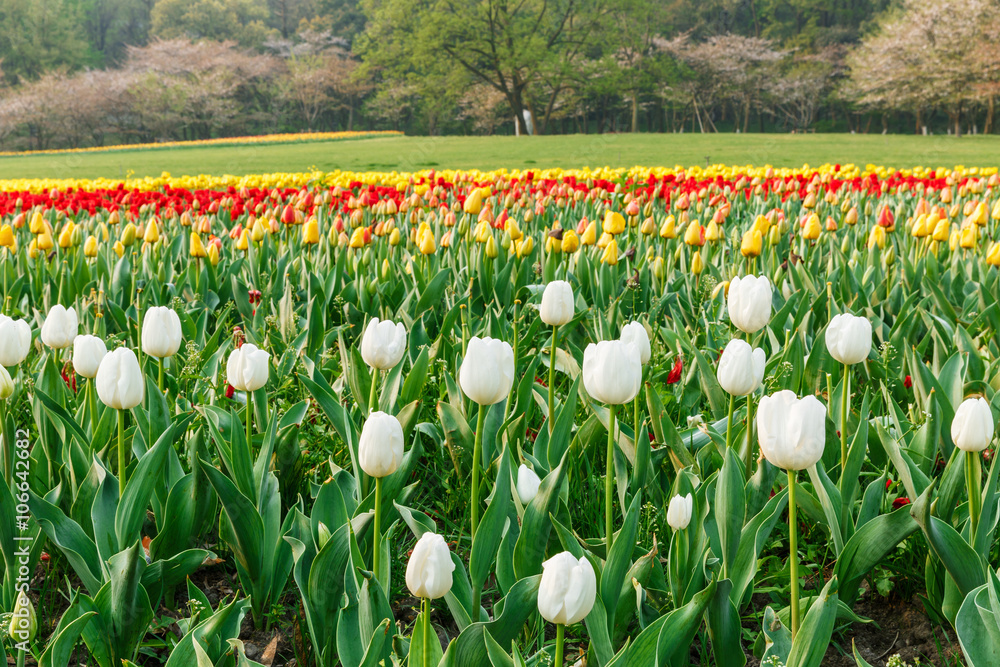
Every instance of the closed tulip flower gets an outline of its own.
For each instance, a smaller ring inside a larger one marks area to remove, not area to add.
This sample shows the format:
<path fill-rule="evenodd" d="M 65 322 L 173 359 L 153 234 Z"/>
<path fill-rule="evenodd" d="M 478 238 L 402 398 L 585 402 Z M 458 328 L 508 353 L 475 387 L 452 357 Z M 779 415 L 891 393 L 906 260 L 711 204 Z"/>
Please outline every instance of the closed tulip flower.
<path fill-rule="evenodd" d="M 422 535 L 414 548 L 406 569 L 405 580 L 408 588 L 415 597 L 430 599 L 436 599 L 444 596 L 452 589 L 454 565 L 451 557 L 451 553 L 443 537 L 438 534 L 427 532 Z"/>
<path fill-rule="evenodd" d="M 978 398 L 969 398 L 963 401 L 956 411 L 951 427 L 951 436 L 956 447 L 965 452 L 979 452 L 987 448 L 993 438 L 995 427 L 990 405 L 983 397 Z"/>
<path fill-rule="evenodd" d="M 825 444 L 825 429 L 826 407 L 812 395 L 798 399 L 791 390 L 783 390 L 761 399 L 757 417 L 760 447 L 765 458 L 772 464 L 782 469 L 795 471 L 805 469 L 816 463 L 822 456 Z"/>
<path fill-rule="evenodd" d="M 844 364 L 851 365 L 864 361 L 868 356 L 872 346 L 872 329 L 870 321 L 865 318 L 845 313 L 834 316 L 830 322 L 825 335 L 826 344 L 831 356 L 839 362 Z"/>
<path fill-rule="evenodd" d="M 649 337 L 645 327 L 640 322 L 634 321 L 624 325 L 620 335 L 620 339 L 623 343 L 634 345 L 639 352 L 640 356 L 640 361 L 642 365 L 647 364 L 651 356 L 651 349 Z"/>
<path fill-rule="evenodd" d="M 684 496 L 678 495 L 673 496 L 669 502 L 667 514 L 667 522 L 676 532 L 687 528 L 691 520 L 693 509 L 693 498 L 691 492 Z"/>
<path fill-rule="evenodd" d="M 79 335 L 74 341 L 73 365 L 76 373 L 86 378 L 95 378 L 102 361 L 107 353 L 106 345 L 102 339 L 92 335 Z"/>
<path fill-rule="evenodd" d="M 232 351 L 227 362 L 227 380 L 236 390 L 253 392 L 264 386 L 267 382 L 269 375 L 269 353 L 259 349 L 256 345 L 245 343 L 240 347 Z"/>
<path fill-rule="evenodd" d="M 96 375 L 96 384 L 98 395 L 102 402 L 109 407 L 119 410 L 128 410 L 140 404 L 144 394 L 144 380 L 136 355 L 131 349 L 123 347 L 112 351 L 105 356 L 101 362 Z"/>
<path fill-rule="evenodd" d="M 0 365 L 0 400 L 5 400 L 12 396 L 14 391 L 14 385 L 13 380 L 4 366 Z"/>
<path fill-rule="evenodd" d="M 495 404 L 507 397 L 513 382 L 514 372 L 514 362 L 513 351 L 510 344 L 496 339 L 473 337 L 469 342 L 466 355 L 459 372 L 459 383 L 464 393 L 476 403 L 483 406 Z"/>
<path fill-rule="evenodd" d="M 630 402 L 638 394 L 641 383 L 641 353 L 634 345 L 619 340 L 615 341 L 603 341 L 596 344 L 589 344 L 585 351 L 583 366 L 584 385 L 589 395 L 600 402 L 611 405 L 620 405 Z"/>
<path fill-rule="evenodd" d="M 31 341 L 31 329 L 27 322 L 21 319 L 16 320 L 0 314 L 0 366 L 12 367 L 20 364 L 26 357 L 30 349 Z"/>
<path fill-rule="evenodd" d="M 176 354 L 180 346 L 182 338 L 182 332 L 179 317 L 173 309 L 165 307 L 152 307 L 147 310 L 144 317 L 141 340 L 143 352 L 148 355 L 155 358 L 169 358 Z"/>
<path fill-rule="evenodd" d="M 733 339 L 728 343 L 719 360 L 717 375 L 719 383 L 726 392 L 734 396 L 745 396 L 753 392 L 760 386 L 764 374 L 766 358 L 764 351 L 760 348 L 752 349 L 748 343 L 740 339 Z"/>
<path fill-rule="evenodd" d="M 376 318 L 372 318 L 366 327 L 361 344 L 361 355 L 367 365 L 378 370 L 387 370 L 396 366 L 401 360 L 406 349 L 407 333 L 403 324 Z"/>
<path fill-rule="evenodd" d="M 562 326 L 572 320 L 575 311 L 573 290 L 569 282 L 561 280 L 555 280 L 546 285 L 541 301 L 540 314 L 542 321 L 549 326 Z"/>
<path fill-rule="evenodd" d="M 537 494 L 541 481 L 540 477 L 531 469 L 522 463 L 518 470 L 518 474 L 516 484 L 516 488 L 521 504 L 527 506 L 534 498 Z"/>
<path fill-rule="evenodd" d="M 551 623 L 562 625 L 569 625 L 582 621 L 590 612 L 596 599 L 596 576 L 592 566 L 586 557 L 578 559 L 569 552 L 564 550 L 543 563 L 543 571 L 539 587 L 537 599 L 538 610 L 541 616 Z"/>
<path fill-rule="evenodd" d="M 72 344 L 78 333 L 78 318 L 74 308 L 66 309 L 63 305 L 57 304 L 51 308 L 43 324 L 41 331 L 41 338 L 43 343 L 54 349 L 64 349 Z"/>
<path fill-rule="evenodd" d="M 371 413 L 365 422 L 358 443 L 358 457 L 360 466 L 365 473 L 374 478 L 382 478 L 393 474 L 399 467 L 402 461 L 404 452 L 404 438 L 402 428 L 397 418 L 384 412 L 378 411 Z"/>
<path fill-rule="evenodd" d="M 755 333 L 764 327 L 769 322 L 771 315 L 772 287 L 768 279 L 763 276 L 758 277 L 751 275 L 743 277 L 736 277 L 731 280 L 728 290 L 727 307 L 731 321 L 738 329 L 747 333 Z"/>

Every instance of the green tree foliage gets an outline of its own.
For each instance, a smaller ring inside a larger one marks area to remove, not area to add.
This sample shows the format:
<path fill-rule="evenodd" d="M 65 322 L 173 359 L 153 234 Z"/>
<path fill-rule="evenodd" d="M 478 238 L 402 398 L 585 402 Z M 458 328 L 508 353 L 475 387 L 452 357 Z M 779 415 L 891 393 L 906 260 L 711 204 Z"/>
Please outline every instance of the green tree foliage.
<path fill-rule="evenodd" d="M 151 34 L 164 39 L 183 37 L 194 39 L 232 40 L 243 46 L 257 47 L 262 46 L 270 31 L 266 24 L 269 17 L 268 5 L 265 0 L 158 0 L 154 6 L 151 15 Z"/>
<path fill-rule="evenodd" d="M 0 0 L 0 57 L 4 73 L 9 82 L 15 83 L 23 79 L 35 78 L 47 71 L 55 69 L 74 69 L 84 64 L 87 54 L 87 47 L 78 7 L 66 0 Z"/>

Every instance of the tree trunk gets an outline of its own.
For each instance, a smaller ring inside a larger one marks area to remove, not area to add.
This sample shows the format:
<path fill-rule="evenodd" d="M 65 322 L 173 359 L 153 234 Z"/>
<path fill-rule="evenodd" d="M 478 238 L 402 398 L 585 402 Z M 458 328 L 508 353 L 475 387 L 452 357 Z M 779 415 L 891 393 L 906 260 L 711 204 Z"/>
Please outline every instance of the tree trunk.
<path fill-rule="evenodd" d="M 632 98 L 631 130 L 632 133 L 636 133 L 638 130 L 638 100 L 637 102 L 638 95 L 638 91 L 633 91 Z"/>
<path fill-rule="evenodd" d="M 994 97 L 989 95 L 987 102 L 987 108 L 986 117 L 984 125 L 984 134 L 990 134 L 992 130 L 994 111 Z"/>

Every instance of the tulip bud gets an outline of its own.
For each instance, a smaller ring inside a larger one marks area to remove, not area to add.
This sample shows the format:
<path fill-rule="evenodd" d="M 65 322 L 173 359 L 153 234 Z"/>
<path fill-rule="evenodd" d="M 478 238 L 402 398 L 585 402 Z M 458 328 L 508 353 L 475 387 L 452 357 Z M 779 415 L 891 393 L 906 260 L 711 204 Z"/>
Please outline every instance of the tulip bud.
<path fill-rule="evenodd" d="M 128 410 L 142 403 L 144 392 L 144 378 L 135 354 L 130 348 L 122 347 L 109 352 L 102 360 L 98 369 L 95 382 L 100 400 L 109 407 L 120 410 Z"/>
<path fill-rule="evenodd" d="M 74 350 L 72 359 L 75 372 L 84 378 L 95 378 L 101 363 L 107 353 L 106 343 L 101 339 L 92 335 L 78 335 L 75 339 L 73 344 Z"/>
<path fill-rule="evenodd" d="M 692 257 L 690 270 L 692 274 L 696 275 L 700 275 L 704 269 L 704 264 L 701 256 L 699 251 L 695 251 Z"/>
<path fill-rule="evenodd" d="M 308 245 L 317 244 L 319 241 L 320 234 L 318 221 L 315 217 L 311 216 L 302 227 L 302 239 L 303 243 Z"/>
<path fill-rule="evenodd" d="M 87 239 L 84 245 L 84 255 L 89 258 L 97 257 L 98 245 L 97 238 L 91 234 Z"/>
<path fill-rule="evenodd" d="M 845 313 L 834 316 L 827 328 L 825 336 L 826 345 L 831 356 L 842 364 L 852 365 L 864 361 L 868 356 L 872 346 L 872 329 L 871 322 L 865 318 Z"/>
<path fill-rule="evenodd" d="M 731 322 L 739 329 L 747 333 L 755 333 L 765 326 L 769 322 L 771 315 L 772 287 L 767 277 L 749 275 L 742 278 L 738 277 L 732 279 L 728 292 L 727 309 L 729 313 Z"/>
<path fill-rule="evenodd" d="M 396 366 L 402 358 L 406 350 L 407 331 L 402 323 L 394 323 L 388 320 L 381 321 L 377 318 L 372 318 L 366 328 L 361 343 L 361 354 L 364 361 L 369 367 L 380 370 L 387 370 Z"/>
<path fill-rule="evenodd" d="M 760 255 L 762 250 L 762 245 L 763 239 L 760 230 L 749 230 L 742 235 L 741 250 L 741 254 L 745 257 L 756 257 Z"/>
<path fill-rule="evenodd" d="M 9 373 L 4 366 L 0 365 L 0 400 L 7 400 L 14 394 L 14 383 Z"/>
<path fill-rule="evenodd" d="M 612 239 L 604 249 L 600 261 L 610 266 L 614 266 L 617 265 L 619 259 L 618 254 L 618 247 L 616 242 Z"/>
<path fill-rule="evenodd" d="M 451 553 L 443 537 L 434 533 L 426 532 L 421 537 L 414 548 L 406 569 L 405 578 L 406 584 L 412 595 L 421 598 L 436 599 L 444 596 L 451 590 L 455 565 L 451 557 Z"/>
<path fill-rule="evenodd" d="M 561 326 L 572 320 L 575 310 L 572 286 L 568 282 L 561 280 L 549 282 L 544 291 L 540 307 L 540 315 L 543 322 L 550 326 Z"/>
<path fill-rule="evenodd" d="M 472 401 L 483 406 L 497 403 L 507 397 L 513 383 L 514 371 L 513 351 L 510 344 L 496 339 L 473 337 L 469 342 L 465 357 L 460 368 L 459 383 L 463 391 Z"/>
<path fill-rule="evenodd" d="M 590 343 L 585 350 L 583 368 L 584 385 L 589 395 L 597 401 L 611 405 L 622 405 L 633 400 L 641 388 L 642 366 L 642 353 L 635 345 L 621 340 Z"/>
<path fill-rule="evenodd" d="M 516 488 L 520 501 L 523 506 L 528 506 L 537 494 L 541 481 L 539 477 L 534 471 L 522 463 L 518 470 L 518 474 L 516 484 Z"/>
<path fill-rule="evenodd" d="M 269 353 L 260 349 L 255 345 L 245 342 L 242 346 L 232 351 L 227 362 L 227 380 L 236 390 L 252 392 L 266 385 L 269 374 Z"/>
<path fill-rule="evenodd" d="M 823 455 L 826 434 L 825 429 L 826 407 L 812 394 L 799 400 L 791 390 L 784 390 L 761 398 L 756 419 L 760 448 L 765 459 L 773 465 L 786 470 L 802 470 L 815 464 Z"/>
<path fill-rule="evenodd" d="M 766 359 L 764 351 L 760 348 L 752 349 L 750 345 L 741 339 L 732 339 L 727 345 L 720 358 L 717 373 L 719 383 L 725 391 L 733 396 L 745 396 L 755 391 L 760 386 L 764 375 Z"/>
<path fill-rule="evenodd" d="M 22 591 L 18 591 L 17 601 L 11 614 L 11 619 L 8 633 L 11 639 L 18 643 L 24 643 L 32 641 L 35 637 L 37 632 L 37 622 L 34 608 L 28 596 Z"/>
<path fill-rule="evenodd" d="M 585 556 L 577 560 L 568 550 L 554 556 L 542 564 L 543 570 L 537 597 L 537 603 L 539 614 L 549 622 L 562 625 L 571 625 L 584 619 L 590 612 L 596 598 L 596 576 L 592 566 Z"/>
<path fill-rule="evenodd" d="M 67 309 L 60 304 L 56 304 L 50 310 L 43 324 L 41 331 L 41 339 L 44 344 L 54 349 L 63 349 L 72 344 L 78 333 L 78 318 L 74 308 Z"/>
<path fill-rule="evenodd" d="M 373 411 L 365 422 L 358 443 L 358 457 L 359 465 L 365 473 L 374 478 L 384 478 L 394 473 L 402 462 L 404 451 L 404 438 L 402 428 L 397 418 L 381 411 Z"/>
<path fill-rule="evenodd" d="M 534 242 L 532 236 L 525 236 L 519 241 L 515 241 L 515 254 L 520 258 L 530 255 L 534 247 Z"/>
<path fill-rule="evenodd" d="M 179 317 L 175 311 L 168 307 L 150 307 L 144 315 L 141 339 L 143 353 L 155 358 L 168 358 L 174 356 L 179 349 L 182 338 L 182 331 Z"/>
<path fill-rule="evenodd" d="M 208 250 L 207 257 L 212 266 L 217 266 L 220 260 L 220 253 L 217 245 L 213 243 L 209 245 Z"/>
<path fill-rule="evenodd" d="M 693 511 L 693 498 L 691 492 L 684 496 L 674 495 L 669 502 L 667 514 L 667 523 L 676 531 L 680 531 L 686 529 L 690 523 Z"/>
<path fill-rule="evenodd" d="M 956 411 L 951 427 L 951 436 L 956 447 L 965 452 L 979 452 L 987 448 L 993 438 L 995 427 L 993 415 L 989 404 L 983 397 L 965 399 Z"/>
<path fill-rule="evenodd" d="M 639 353 L 640 357 L 640 363 L 643 365 L 647 364 L 651 356 L 651 349 L 649 335 L 645 326 L 641 323 L 637 321 L 633 321 L 624 325 L 620 335 L 620 339 L 623 343 L 634 346 Z"/>
<path fill-rule="evenodd" d="M 31 327 L 26 321 L 19 319 L 15 320 L 0 313 L 0 366 L 9 367 L 18 366 L 26 358 L 31 346 Z"/>

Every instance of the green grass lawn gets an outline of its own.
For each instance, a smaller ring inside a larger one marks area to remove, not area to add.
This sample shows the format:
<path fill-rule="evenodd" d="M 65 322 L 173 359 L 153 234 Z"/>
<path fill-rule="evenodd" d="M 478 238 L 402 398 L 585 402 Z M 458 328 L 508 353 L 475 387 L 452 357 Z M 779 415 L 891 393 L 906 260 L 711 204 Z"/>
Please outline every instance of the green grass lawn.
<path fill-rule="evenodd" d="M 235 174 L 338 169 L 366 171 L 410 171 L 425 168 L 495 168 L 704 165 L 708 163 L 747 164 L 797 167 L 807 163 L 814 166 L 826 163 L 877 164 L 896 167 L 991 166 L 1000 165 L 1000 136 L 927 136 L 822 134 L 816 135 L 764 134 L 607 134 L 533 137 L 396 137 L 292 144 L 197 147 L 0 157 L 0 178 L 97 177 L 155 176 L 166 170 L 175 176 L 186 174 Z"/>

